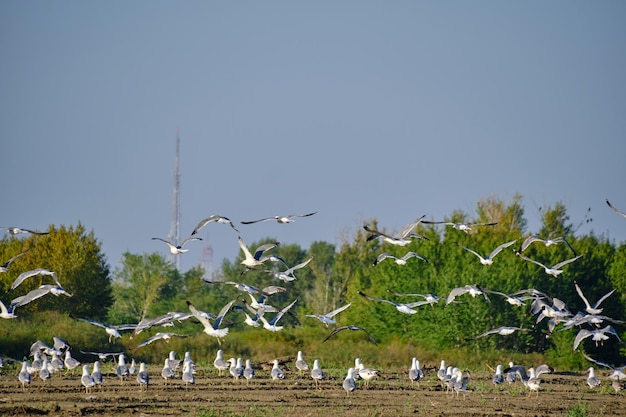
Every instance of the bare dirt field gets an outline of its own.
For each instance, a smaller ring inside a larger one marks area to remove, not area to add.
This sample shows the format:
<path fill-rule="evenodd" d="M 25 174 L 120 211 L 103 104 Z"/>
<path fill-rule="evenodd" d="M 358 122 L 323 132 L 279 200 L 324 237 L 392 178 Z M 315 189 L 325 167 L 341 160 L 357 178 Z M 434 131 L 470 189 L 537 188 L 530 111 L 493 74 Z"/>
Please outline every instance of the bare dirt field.
<path fill-rule="evenodd" d="M 141 391 L 133 376 L 123 386 L 117 377 L 109 374 L 102 388 L 87 394 L 80 382 L 80 375 L 77 369 L 73 375 L 57 375 L 45 383 L 37 378 L 23 391 L 15 370 L 5 370 L 0 379 L 0 416 L 46 415 L 51 416 L 80 416 L 91 415 L 114 416 L 313 416 L 402 416 L 418 414 L 424 416 L 563 416 L 574 411 L 583 412 L 575 415 L 606 416 L 626 416 L 626 404 L 623 392 L 616 395 L 610 384 L 610 380 L 602 375 L 602 386 L 592 391 L 585 385 L 585 373 L 554 373 L 543 376 L 542 389 L 538 397 L 528 397 L 526 388 L 519 382 L 512 385 L 494 386 L 488 373 L 472 373 L 468 392 L 457 396 L 442 389 L 434 371 L 429 371 L 421 384 L 412 386 L 404 370 L 386 371 L 366 389 L 360 381 L 357 390 L 348 397 L 342 387 L 343 376 L 337 371 L 323 382 L 321 390 L 316 389 L 312 380 L 305 374 L 289 371 L 284 380 L 272 381 L 267 371 L 257 370 L 257 378 L 247 386 L 245 380 L 235 381 L 229 376 L 219 376 L 211 369 L 199 369 L 195 384 L 186 388 L 180 378 L 165 385 L 157 366 L 149 369 L 152 378 L 148 391 Z"/>

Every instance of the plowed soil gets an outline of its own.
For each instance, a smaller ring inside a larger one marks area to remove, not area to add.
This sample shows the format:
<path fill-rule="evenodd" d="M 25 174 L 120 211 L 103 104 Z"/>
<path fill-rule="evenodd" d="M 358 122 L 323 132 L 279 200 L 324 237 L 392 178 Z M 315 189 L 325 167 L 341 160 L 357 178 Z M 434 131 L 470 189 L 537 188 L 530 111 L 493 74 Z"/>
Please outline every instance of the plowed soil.
<path fill-rule="evenodd" d="M 322 381 L 322 389 L 316 389 L 314 382 L 305 374 L 288 371 L 284 380 L 272 381 L 267 371 L 257 370 L 257 378 L 247 385 L 245 380 L 235 381 L 230 376 L 218 376 L 213 369 L 198 369 L 195 384 L 188 387 L 179 379 L 166 383 L 160 376 L 160 368 L 148 368 L 152 378 L 148 391 L 141 391 L 133 376 L 122 385 L 117 377 L 108 374 L 102 388 L 86 393 L 77 371 L 74 375 L 55 375 L 53 379 L 45 382 L 35 377 L 24 391 L 17 378 L 17 371 L 6 369 L 0 379 L 0 416 L 46 415 L 51 416 L 80 416 L 91 415 L 114 416 L 324 416 L 405 416 L 417 414 L 424 416 L 562 416 L 571 411 L 582 411 L 591 416 L 626 416 L 626 403 L 623 392 L 615 393 L 606 375 L 602 375 L 602 386 L 593 390 L 586 386 L 584 373 L 554 373 L 542 376 L 544 381 L 539 395 L 529 397 L 526 389 L 519 381 L 512 385 L 493 386 L 489 373 L 473 374 L 467 392 L 458 395 L 446 392 L 441 386 L 434 371 L 429 371 L 420 384 L 411 385 L 405 370 L 386 371 L 366 388 L 359 381 L 357 390 L 348 396 L 343 389 L 341 371 L 329 372 L 338 375 Z"/>

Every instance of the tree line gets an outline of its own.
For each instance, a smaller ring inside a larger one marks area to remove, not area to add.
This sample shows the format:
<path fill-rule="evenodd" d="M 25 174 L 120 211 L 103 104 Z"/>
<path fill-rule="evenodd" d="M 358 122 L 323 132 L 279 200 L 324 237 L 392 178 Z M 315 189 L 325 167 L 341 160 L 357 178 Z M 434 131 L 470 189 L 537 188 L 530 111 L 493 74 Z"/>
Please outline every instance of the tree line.
<path fill-rule="evenodd" d="M 603 315 L 619 320 L 626 319 L 626 245 L 592 233 L 577 234 L 577 225 L 572 223 L 562 203 L 541 210 L 541 228 L 535 234 L 543 238 L 563 237 L 581 258 L 564 267 L 564 272 L 556 278 L 546 274 L 542 268 L 517 256 L 515 252 L 529 234 L 520 195 L 508 203 L 494 198 L 480 199 L 474 214 L 455 211 L 443 221 L 457 223 L 498 223 L 488 227 L 476 227 L 468 233 L 445 225 L 419 224 L 415 232 L 425 237 L 400 248 L 373 238 L 361 227 L 336 245 L 321 241 L 313 242 L 307 250 L 293 243 L 284 243 L 270 251 L 291 266 L 313 258 L 307 266 L 295 272 L 297 279 L 288 283 L 278 280 L 274 273 L 286 268 L 278 263 L 269 262 L 266 269 L 248 271 L 241 265 L 242 253 L 234 260 L 224 259 L 214 281 L 243 282 L 261 288 L 271 285 L 281 285 L 287 290 L 269 297 L 273 306 L 282 307 L 297 299 L 293 315 L 284 316 L 285 333 L 292 327 L 318 329 L 324 324 L 301 314 L 323 314 L 348 303 L 350 307 L 335 317 L 338 325 L 356 325 L 365 328 L 381 345 L 394 339 L 445 351 L 461 346 L 477 350 L 496 350 L 570 356 L 573 363 L 580 360 L 580 354 L 571 348 L 578 327 L 568 331 L 550 330 L 547 319 L 537 322 L 537 316 L 530 313 L 530 299 L 522 306 L 513 306 L 498 294 L 488 293 L 490 303 L 482 297 L 460 296 L 447 306 L 445 301 L 420 306 L 410 315 L 400 313 L 391 304 L 372 301 L 359 293 L 399 303 L 418 301 L 418 297 L 397 294 L 432 294 L 445 299 L 453 288 L 470 285 L 507 294 L 526 289 L 535 289 L 564 301 L 572 315 L 585 310 L 585 304 L 574 288 L 576 282 L 589 300 L 596 300 L 611 290 L 617 290 L 602 303 Z M 120 267 L 111 272 L 96 236 L 80 224 L 75 227 L 50 226 L 48 235 L 20 237 L 4 236 L 0 242 L 0 261 L 31 248 L 28 252 L 12 263 L 8 271 L 0 274 L 0 298 L 6 305 L 14 298 L 42 284 L 46 277 L 31 278 L 12 291 L 10 285 L 21 272 L 37 268 L 46 268 L 55 272 L 72 297 L 47 296 L 16 310 L 20 324 L 41 320 L 43 313 L 54 312 L 64 317 L 82 317 L 113 324 L 134 323 L 172 311 L 188 312 L 187 301 L 207 312 L 216 313 L 229 301 L 236 298 L 239 305 L 251 302 L 249 296 L 230 285 L 205 283 L 201 266 L 180 272 L 159 253 L 124 254 Z M 599 344 L 589 338 L 579 348 L 595 358 L 618 365 L 622 365 L 625 349 L 615 338 Z M 552 266 L 573 255 L 566 244 L 544 245 L 536 242 L 525 249 L 524 256 Z M 0 353 L 8 354 L 33 342 L 30 338 L 16 347 L 15 326 L 0 322 Z M 517 242 L 496 256 L 492 265 L 483 265 L 466 247 L 485 255 L 502 243 L 513 240 Z M 374 264 L 381 252 L 400 257 L 410 251 L 418 253 L 424 260 L 414 258 L 399 266 L 391 259 Z M 486 331 L 501 326 L 513 326 L 529 330 L 503 336 L 476 337 Z M 228 320 L 238 332 L 258 332 L 263 330 L 245 327 L 238 311 L 228 313 Z M 372 218 L 367 224 L 375 229 L 386 230 Z M 623 324 L 612 324 L 621 337 L 625 335 Z M 249 246 L 254 247 L 276 240 L 269 237 Z M 38 328 L 39 336 L 46 330 Z"/>

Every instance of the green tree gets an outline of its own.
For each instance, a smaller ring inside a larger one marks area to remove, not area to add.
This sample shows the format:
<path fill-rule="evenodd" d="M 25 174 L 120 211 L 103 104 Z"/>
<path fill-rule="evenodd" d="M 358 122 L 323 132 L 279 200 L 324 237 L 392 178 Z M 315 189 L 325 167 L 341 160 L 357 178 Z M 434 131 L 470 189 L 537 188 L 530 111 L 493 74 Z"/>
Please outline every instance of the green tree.
<path fill-rule="evenodd" d="M 62 311 L 75 316 L 85 316 L 102 319 L 113 302 L 110 270 L 105 257 L 101 250 L 101 244 L 95 237 L 93 231 L 87 233 L 84 226 L 79 223 L 76 227 L 50 226 L 47 235 L 29 237 L 20 239 L 15 237 L 3 238 L 2 245 L 12 254 L 16 249 L 20 251 L 32 248 L 15 262 L 9 272 L 2 274 L 3 300 L 12 299 L 44 284 L 54 283 L 49 277 L 41 276 L 30 277 L 14 290 L 8 289 L 19 273 L 38 268 L 43 268 L 55 272 L 63 288 L 74 296 L 70 297 L 47 295 L 18 309 L 17 314 L 21 316 L 41 311 L 54 310 Z"/>
<path fill-rule="evenodd" d="M 158 252 L 138 255 L 127 252 L 123 254 L 122 267 L 115 270 L 113 287 L 115 298 L 115 302 L 112 308 L 111 317 L 121 321 L 140 321 L 151 313 L 161 295 L 166 294 L 171 297 L 173 296 L 167 292 L 172 290 L 172 286 L 168 287 L 168 283 L 180 281 L 180 276 L 173 264 L 169 262 Z"/>

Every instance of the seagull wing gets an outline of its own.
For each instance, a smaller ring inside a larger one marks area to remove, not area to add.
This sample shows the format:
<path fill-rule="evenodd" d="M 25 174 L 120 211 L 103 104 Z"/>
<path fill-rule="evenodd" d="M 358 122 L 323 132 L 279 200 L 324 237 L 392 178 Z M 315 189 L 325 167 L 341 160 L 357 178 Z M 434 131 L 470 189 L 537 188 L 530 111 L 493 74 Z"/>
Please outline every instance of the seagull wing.
<path fill-rule="evenodd" d="M 592 335 L 594 333 L 586 329 L 581 329 L 577 334 L 574 341 L 573 346 L 573 350 L 577 349 L 582 340 Z"/>
<path fill-rule="evenodd" d="M 385 252 L 379 255 L 373 264 L 376 265 L 382 261 L 387 258 L 390 258 L 397 259 L 394 255 Z"/>
<path fill-rule="evenodd" d="M 563 266 L 572 262 L 573 262 L 583 256 L 581 255 L 579 255 L 575 257 L 570 259 L 565 260 L 553 266 L 553 269 L 558 269 Z"/>
<path fill-rule="evenodd" d="M 594 305 L 595 308 L 597 308 L 602 302 L 616 291 L 614 288 L 613 290 L 612 290 L 603 296 L 599 299 L 598 300 Z"/>
<path fill-rule="evenodd" d="M 218 329 L 221 324 L 226 313 L 230 310 L 236 299 L 233 299 L 223 307 L 214 321 L 213 326 L 214 329 Z"/>
<path fill-rule="evenodd" d="M 591 309 L 591 306 L 587 299 L 582 292 L 582 291 L 576 282 L 575 283 L 575 288 L 577 292 L 585 304 L 587 309 Z"/>
<path fill-rule="evenodd" d="M 406 238 L 417 226 L 422 220 L 425 216 L 426 215 L 423 215 L 420 217 L 415 221 L 406 225 L 396 236 L 395 234 L 395 238 L 402 239 Z"/>
<path fill-rule="evenodd" d="M 459 244 L 460 247 L 468 251 L 476 256 L 481 259 L 486 259 L 481 255 L 475 251 L 471 249 L 466 247 Z"/>
<path fill-rule="evenodd" d="M 542 267 L 545 269 L 548 269 L 548 267 L 541 263 L 537 261 L 527 257 L 520 253 L 518 256 L 523 259 L 530 262 Z"/>
<path fill-rule="evenodd" d="M 3 268 L 8 268 L 9 264 L 10 265 L 17 259 L 28 252 L 31 248 L 29 246 L 29 248 L 22 252 L 17 254 L 11 258 L 3 264 L 2 265 Z"/>
<path fill-rule="evenodd" d="M 202 240 L 202 238 L 198 237 L 191 237 L 187 238 L 181 242 L 180 247 L 182 248 L 187 242 L 195 240 Z"/>
<path fill-rule="evenodd" d="M 326 314 L 326 317 L 331 318 L 338 314 L 346 309 L 351 306 L 351 303 L 349 303 L 334 310 Z"/>
<path fill-rule="evenodd" d="M 517 239 L 502 244 L 497 247 L 490 253 L 489 258 L 493 258 L 494 257 L 504 249 L 514 244 L 517 240 Z"/>
<path fill-rule="evenodd" d="M 240 223 L 245 224 L 251 224 L 255 223 L 260 222 L 271 220 L 275 220 L 275 218 L 273 217 L 265 217 L 267 218 L 262 218 L 257 220 L 249 221 L 243 221 Z"/>
<path fill-rule="evenodd" d="M 272 325 L 276 325 L 276 324 L 282 317 L 297 301 L 297 299 L 290 304 L 278 312 L 275 316 L 271 321 L 270 324 Z"/>
<path fill-rule="evenodd" d="M 254 259 L 259 260 L 264 252 L 273 248 L 279 245 L 279 242 L 274 242 L 272 243 L 268 243 L 260 246 L 255 249 L 254 258 Z"/>
<path fill-rule="evenodd" d="M 623 212 L 616 208 L 610 203 L 608 199 L 605 199 L 606 203 L 609 207 L 622 216 L 626 218 L 626 213 Z"/>
<path fill-rule="evenodd" d="M 467 293 L 469 291 L 467 287 L 456 287 L 458 288 L 453 288 L 450 292 L 447 298 L 446 305 L 447 305 L 453 301 L 457 296 Z"/>
<path fill-rule="evenodd" d="M 156 237 L 153 237 L 152 240 L 158 240 L 167 244 L 170 249 L 176 249 L 176 246 L 170 242 L 164 239 Z"/>

